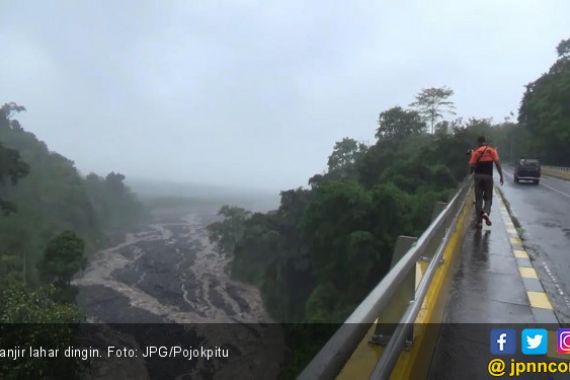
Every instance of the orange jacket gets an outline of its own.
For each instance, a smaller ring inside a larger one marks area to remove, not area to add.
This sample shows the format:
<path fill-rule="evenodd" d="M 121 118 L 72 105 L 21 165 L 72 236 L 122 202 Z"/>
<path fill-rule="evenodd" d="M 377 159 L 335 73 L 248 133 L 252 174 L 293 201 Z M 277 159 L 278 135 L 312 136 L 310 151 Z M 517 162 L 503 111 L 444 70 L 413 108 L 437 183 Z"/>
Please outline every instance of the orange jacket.
<path fill-rule="evenodd" d="M 496 149 L 492 147 L 487 145 L 483 145 L 472 151 L 469 163 L 470 167 L 475 167 L 479 163 L 490 163 L 499 161 L 499 157 Z"/>

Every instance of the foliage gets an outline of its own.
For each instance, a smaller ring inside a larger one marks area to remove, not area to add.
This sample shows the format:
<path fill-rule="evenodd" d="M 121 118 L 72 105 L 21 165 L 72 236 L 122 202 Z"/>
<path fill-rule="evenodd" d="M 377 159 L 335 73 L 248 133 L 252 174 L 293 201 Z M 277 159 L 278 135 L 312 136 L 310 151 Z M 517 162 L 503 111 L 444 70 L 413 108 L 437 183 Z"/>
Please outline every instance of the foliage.
<path fill-rule="evenodd" d="M 352 177 L 354 173 L 355 163 L 366 153 L 367 149 L 366 145 L 348 137 L 346 137 L 334 144 L 333 151 L 329 157 L 327 162 L 329 175 L 334 174 L 336 178 L 347 178 Z"/>
<path fill-rule="evenodd" d="M 131 226 L 144 216 L 143 210 L 141 204 L 133 192 L 124 184 L 125 176 L 119 173 L 111 172 L 104 179 L 93 172 L 87 175 L 84 182 L 87 196 L 91 203 L 95 217 L 99 224 L 103 226 L 108 230 L 118 229 L 119 230 Z"/>
<path fill-rule="evenodd" d="M 13 115 L 26 109 L 13 102 L 0 107 L 0 205 L 5 210 L 8 205 L 12 213 L 0 217 L 0 323 L 51 323 L 76 322 L 80 320 L 79 310 L 74 303 L 74 289 L 68 285 L 73 274 L 84 265 L 84 248 L 95 249 L 101 242 L 105 232 L 128 225 L 141 215 L 141 209 L 135 196 L 123 184 L 124 176 L 112 173 L 102 183 L 101 189 L 91 186 L 95 177 L 83 179 L 74 166 L 73 162 L 49 149 L 31 133 L 25 131 Z M 23 376 L 33 370 L 49 370 L 41 360 L 36 364 L 24 363 L 12 372 Z"/>
<path fill-rule="evenodd" d="M 528 131 L 529 138 L 528 152 L 540 159 L 545 163 L 562 166 L 570 166 L 570 52 L 570 40 L 564 40 L 558 46 L 559 59 L 553 65 L 550 70 L 535 81 L 527 85 L 521 104 L 519 112 L 519 124 Z"/>
<path fill-rule="evenodd" d="M 410 104 L 410 106 L 415 107 L 418 111 L 430 124 L 430 129 L 431 133 L 434 133 L 434 127 L 437 121 L 442 118 L 444 112 L 453 115 L 455 114 L 454 110 L 455 108 L 454 103 L 448 99 L 453 95 L 454 91 L 446 87 L 439 88 L 430 88 L 422 89 L 416 96 L 416 101 Z"/>
<path fill-rule="evenodd" d="M 31 290 L 23 285 L 20 281 L 8 280 L 4 280 L 0 289 L 0 301 L 3 306 L 0 310 L 0 323 L 72 323 L 81 321 L 81 317 L 77 306 L 70 304 L 62 304 L 55 301 L 59 291 L 55 286 L 49 285 Z"/>
<path fill-rule="evenodd" d="M 73 231 L 65 231 L 60 234 L 48 242 L 46 248 L 44 256 L 38 265 L 39 272 L 43 280 L 48 283 L 52 283 L 68 285 L 73 275 L 85 266 L 85 258 L 83 257 L 84 249 L 84 243 Z"/>
<path fill-rule="evenodd" d="M 18 129 L 19 124 L 16 119 L 12 121 L 11 116 L 15 113 L 21 112 L 26 110 L 24 106 L 21 106 L 13 102 L 11 102 L 3 105 L 0 109 L 0 119 L 4 123 L 9 122 L 9 127 L 12 127 L 14 129 Z"/>
<path fill-rule="evenodd" d="M 561 58 L 566 58 L 570 57 L 570 37 L 569 39 L 563 40 L 558 44 L 557 49 L 558 56 Z"/>
<path fill-rule="evenodd" d="M 62 353 L 65 348 L 74 344 L 76 333 L 74 325 L 82 320 L 78 307 L 69 303 L 61 303 L 56 301 L 59 290 L 52 285 L 31 289 L 16 279 L 3 277 L 0 281 L 0 302 L 2 306 L 0 310 L 0 347 L 6 348 L 18 346 L 27 350 L 31 347 L 58 348 Z M 59 354 L 59 358 L 46 358 L 42 359 L 26 357 L 15 360 L 0 360 L 0 379 L 25 379 L 40 378 L 44 379 L 77 378 L 84 364 L 78 361 L 70 360 Z"/>
<path fill-rule="evenodd" d="M 425 131 L 426 126 L 419 113 L 413 110 L 405 110 L 400 107 L 394 107 L 381 113 L 380 113 L 378 122 L 379 126 L 376 133 L 376 138 L 380 139 L 382 138 L 386 139 L 395 138 L 399 139 L 420 134 Z"/>
<path fill-rule="evenodd" d="M 49 151 L 48 147 L 31 133 L 24 130 L 20 124 L 12 118 L 17 112 L 24 111 L 24 107 L 11 103 L 0 107 L 0 179 L 10 179 L 10 183 L 0 181 L 0 200 L 6 204 L 17 206 L 17 212 L 6 216 L 0 216 L 0 256 L 18 257 L 22 266 L 23 280 L 29 284 L 39 284 L 36 268 L 44 253 L 48 241 L 63 231 L 71 230 L 85 242 L 87 253 L 104 243 L 104 237 L 106 233 L 131 225 L 142 216 L 141 207 L 136 198 L 123 183 L 124 176 L 112 173 L 104 180 L 97 182 L 98 177 L 93 175 L 86 179 L 82 178 L 75 167 L 73 162 L 55 152 Z"/>
<path fill-rule="evenodd" d="M 314 357 L 326 343 L 328 340 L 341 325 L 330 323 L 297 323 L 293 324 L 284 324 L 282 327 L 284 334 L 286 353 L 285 359 L 279 379 L 295 379 L 305 367 L 309 359 Z"/>
<path fill-rule="evenodd" d="M 222 253 L 229 253 L 233 252 L 238 241 L 243 237 L 244 229 L 245 229 L 244 225 L 246 221 L 250 216 L 250 212 L 242 208 L 223 205 L 217 215 L 224 217 L 221 221 L 210 224 L 208 227 L 209 236 L 210 240 L 217 243 L 219 248 Z"/>
<path fill-rule="evenodd" d="M 21 161 L 19 152 L 17 150 L 6 148 L 0 143 L 0 191 L 5 184 L 6 186 L 6 180 L 9 179 L 11 185 L 15 185 L 19 179 L 26 176 L 29 172 L 29 167 L 25 162 Z M 26 109 L 14 103 L 10 103 L 0 107 L 0 128 L 6 128 L 15 129 L 19 128 L 19 124 L 14 120 L 10 120 L 10 115 L 15 112 L 20 112 Z M 7 215 L 8 214 L 16 211 L 16 206 L 11 202 L 4 200 L 0 192 L 0 211 Z"/>

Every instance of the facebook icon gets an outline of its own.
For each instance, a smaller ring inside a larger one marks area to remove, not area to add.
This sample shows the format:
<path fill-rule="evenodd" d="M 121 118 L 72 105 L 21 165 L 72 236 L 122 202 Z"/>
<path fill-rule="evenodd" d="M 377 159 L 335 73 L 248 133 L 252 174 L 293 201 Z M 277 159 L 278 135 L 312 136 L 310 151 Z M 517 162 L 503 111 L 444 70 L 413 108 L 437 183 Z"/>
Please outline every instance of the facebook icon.
<path fill-rule="evenodd" d="M 491 354 L 498 355 L 512 355 L 516 353 L 516 333 L 514 329 L 492 329 L 490 336 L 490 348 Z"/>

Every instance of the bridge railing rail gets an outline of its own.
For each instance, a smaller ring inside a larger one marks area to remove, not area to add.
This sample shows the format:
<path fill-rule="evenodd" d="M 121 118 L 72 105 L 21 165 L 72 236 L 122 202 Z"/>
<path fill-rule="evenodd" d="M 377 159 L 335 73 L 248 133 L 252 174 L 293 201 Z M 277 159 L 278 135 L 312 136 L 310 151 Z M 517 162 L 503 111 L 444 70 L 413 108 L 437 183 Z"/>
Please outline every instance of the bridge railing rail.
<path fill-rule="evenodd" d="M 570 180 L 570 167 L 550 166 L 546 165 L 542 165 L 541 168 L 543 174 Z"/>
<path fill-rule="evenodd" d="M 424 232 L 393 266 L 380 282 L 357 307 L 341 326 L 326 343 L 297 378 L 301 380 L 310 379 L 333 379 L 338 375 L 355 350 L 377 319 L 383 314 L 390 313 L 396 298 L 401 297 L 401 289 L 406 286 L 412 272 L 416 270 L 416 264 L 420 262 L 428 262 L 428 266 L 412 294 L 405 303 L 406 305 L 396 317 L 395 321 L 398 325 L 385 342 L 386 346 L 380 359 L 372 373 L 371 378 L 382 378 L 391 372 L 396 361 L 403 349 L 409 332 L 405 329 L 411 326 L 417 316 L 432 279 L 441 261 L 441 254 L 452 231 L 455 227 L 455 223 L 464 205 L 469 188 L 470 182 L 466 179 Z"/>

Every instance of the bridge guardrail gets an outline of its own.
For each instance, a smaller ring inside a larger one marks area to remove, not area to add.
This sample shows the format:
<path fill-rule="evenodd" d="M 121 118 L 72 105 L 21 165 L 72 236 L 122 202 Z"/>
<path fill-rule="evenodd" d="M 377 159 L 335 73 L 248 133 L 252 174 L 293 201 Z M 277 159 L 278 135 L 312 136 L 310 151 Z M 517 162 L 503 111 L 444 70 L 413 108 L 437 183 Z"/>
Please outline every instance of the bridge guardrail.
<path fill-rule="evenodd" d="M 441 262 L 441 256 L 458 217 L 463 207 L 471 182 L 467 178 L 451 199 L 415 243 L 400 259 L 361 303 L 323 347 L 297 378 L 301 380 L 316 379 L 331 379 L 336 377 L 349 359 L 356 348 L 381 314 L 385 313 L 401 288 L 406 286 L 406 282 L 411 272 L 416 270 L 416 263 L 429 261 L 428 266 L 420 280 L 402 312 L 397 318 L 396 323 L 399 323 L 389 338 L 383 353 L 370 378 L 386 378 L 390 374 L 397 359 L 404 347 L 409 330 L 418 314 L 432 279 Z"/>
<path fill-rule="evenodd" d="M 570 180 L 570 167 L 566 167 L 552 166 L 542 165 L 541 168 L 543 174 L 560 178 Z"/>

